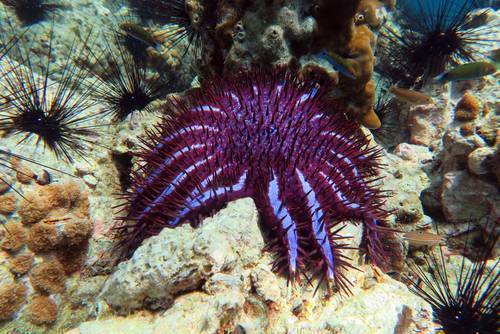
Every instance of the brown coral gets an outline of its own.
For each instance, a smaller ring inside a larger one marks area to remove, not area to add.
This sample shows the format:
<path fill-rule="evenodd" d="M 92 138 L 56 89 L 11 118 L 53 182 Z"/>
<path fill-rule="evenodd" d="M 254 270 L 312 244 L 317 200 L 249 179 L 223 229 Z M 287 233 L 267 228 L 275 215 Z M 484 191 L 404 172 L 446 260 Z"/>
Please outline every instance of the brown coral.
<path fill-rule="evenodd" d="M 54 249 L 60 244 L 62 239 L 57 229 L 56 225 L 51 222 L 41 222 L 32 226 L 29 232 L 27 242 L 28 246 L 32 251 L 37 252 L 46 252 Z"/>
<path fill-rule="evenodd" d="M 27 290 L 24 284 L 18 283 L 3 285 L 0 291 L 0 321 L 7 320 L 13 317 L 15 313 L 19 310 L 25 301 L 25 298 Z"/>
<path fill-rule="evenodd" d="M 87 245 L 83 245 L 76 248 L 70 248 L 66 250 L 62 250 L 58 251 L 56 255 L 58 260 L 62 265 L 64 271 L 66 275 L 70 275 L 75 272 L 79 271 L 82 267 L 84 263 L 86 254 Z"/>
<path fill-rule="evenodd" d="M 14 252 L 17 251 L 23 247 L 26 241 L 26 232 L 23 226 L 19 224 L 13 223 L 11 222 L 6 224 L 4 229 L 2 231 L 3 235 L 0 244 L 0 248 L 6 251 Z"/>
<path fill-rule="evenodd" d="M 467 91 L 462 98 L 458 103 L 455 110 L 455 120 L 464 121 L 468 121 L 476 119 L 481 111 L 481 104 L 479 100 L 472 94 Z"/>
<path fill-rule="evenodd" d="M 16 208 L 16 196 L 13 194 L 7 194 L 5 195 L 0 195 L 0 214 L 7 215 L 9 215 L 15 212 Z"/>
<path fill-rule="evenodd" d="M 59 261 L 55 260 L 49 260 L 51 261 L 46 261 L 34 267 L 31 272 L 30 276 L 30 280 L 32 285 L 35 289 L 41 293 L 46 294 L 50 294 L 63 292 L 65 288 L 65 276 L 63 268 Z"/>
<path fill-rule="evenodd" d="M 35 178 L 36 180 L 36 174 L 28 167 L 25 164 L 21 163 L 12 163 L 13 166 L 16 171 L 16 178 L 20 183 L 25 184 L 30 184 Z"/>
<path fill-rule="evenodd" d="M 31 252 L 24 252 L 22 253 L 17 255 L 13 257 L 9 260 L 9 268 L 12 273 L 18 276 L 24 275 L 26 273 L 30 270 L 33 264 L 33 260 L 34 256 Z"/>
<path fill-rule="evenodd" d="M 79 219 L 75 218 L 67 221 L 64 225 L 63 231 L 64 245 L 71 247 L 79 247 L 88 240 L 91 234 L 93 225 L 88 220 L 84 219 Z"/>
<path fill-rule="evenodd" d="M 57 314 L 58 312 L 56 303 L 49 297 L 45 296 L 36 296 L 33 297 L 29 306 L 29 310 L 30 320 L 33 324 L 40 325 L 53 323 L 57 318 Z"/>
<path fill-rule="evenodd" d="M 52 184 L 44 186 L 37 186 L 34 191 L 25 194 L 25 198 L 21 203 L 18 212 L 25 224 L 33 224 L 47 217 L 50 212 L 55 216 L 61 216 L 70 211 L 75 214 L 83 216 L 88 215 L 88 200 L 86 196 L 82 196 L 82 192 L 77 182 L 69 181 L 62 184 Z"/>

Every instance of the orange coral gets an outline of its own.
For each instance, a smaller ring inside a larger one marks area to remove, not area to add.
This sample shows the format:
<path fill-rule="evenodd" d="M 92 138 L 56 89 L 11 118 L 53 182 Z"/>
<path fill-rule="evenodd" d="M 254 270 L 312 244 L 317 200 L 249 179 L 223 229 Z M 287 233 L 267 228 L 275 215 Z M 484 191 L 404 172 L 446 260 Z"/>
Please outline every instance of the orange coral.
<path fill-rule="evenodd" d="M 6 251 L 14 252 L 17 251 L 23 247 L 26 241 L 26 232 L 23 226 L 19 224 L 14 223 L 10 222 L 5 225 L 5 229 L 2 229 L 3 236 L 0 242 L 0 248 Z"/>
<path fill-rule="evenodd" d="M 18 283 L 3 285 L 0 290 L 0 321 L 7 320 L 13 317 L 15 313 L 19 310 L 25 301 L 25 298 L 27 290 L 24 284 Z"/>
<path fill-rule="evenodd" d="M 460 131 L 463 136 L 469 136 L 473 134 L 474 134 L 474 129 L 472 123 L 468 122 L 461 126 Z"/>
<path fill-rule="evenodd" d="M 351 114 L 369 128 L 380 128 L 380 121 L 373 109 L 375 92 L 375 86 L 371 80 L 375 61 L 373 52 L 376 42 L 376 37 L 366 24 L 355 26 L 354 22 L 355 16 L 362 2 L 346 0 L 336 1 L 318 0 L 313 3 L 313 14 L 318 24 L 318 36 L 314 44 L 320 47 L 325 48 L 327 52 L 343 55 L 350 71 L 354 75 L 355 80 L 344 76 L 340 77 L 339 87 L 345 95 L 343 99 Z M 366 7 L 367 2 L 363 2 Z"/>
<path fill-rule="evenodd" d="M 479 100 L 472 94 L 467 91 L 462 98 L 458 103 L 455 110 L 455 119 L 461 121 L 468 121 L 476 119 L 481 111 L 481 104 Z"/>
<path fill-rule="evenodd" d="M 61 264 L 56 260 L 49 260 L 51 261 L 46 261 L 36 266 L 31 270 L 30 279 L 32 286 L 38 291 L 44 294 L 50 294 L 63 292 L 65 288 L 65 276 L 64 271 Z"/>
<path fill-rule="evenodd" d="M 20 182 L 24 184 L 29 184 L 35 179 L 36 175 L 30 168 L 23 163 L 22 163 L 20 159 L 14 157 L 14 158 L 11 159 L 11 164 L 14 170 L 16 170 L 16 179 Z"/>
<path fill-rule="evenodd" d="M 374 63 L 374 56 L 372 51 L 375 46 L 375 36 L 367 26 L 357 26 L 352 39 L 347 45 L 342 52 L 351 56 L 347 60 L 350 64 L 350 68 L 356 78 L 355 80 L 345 77 L 341 77 L 340 84 L 342 91 L 346 93 L 344 100 L 353 115 L 364 122 L 362 124 L 370 128 L 376 128 L 380 127 L 380 122 L 373 109 L 375 97 L 375 86 L 371 78 L 373 73 Z M 368 118 L 372 122 L 365 122 Z"/>
<path fill-rule="evenodd" d="M 32 298 L 29 307 L 29 311 L 30 319 L 32 323 L 37 325 L 50 324 L 54 322 L 57 318 L 58 309 L 56 303 L 50 298 L 46 296 L 36 296 Z"/>
<path fill-rule="evenodd" d="M 0 195 L 0 214 L 6 215 L 10 215 L 11 214 L 15 211 L 16 207 L 16 196 L 13 194 L 8 194 L 4 195 Z"/>
<path fill-rule="evenodd" d="M 33 264 L 33 254 L 29 252 L 24 252 L 22 253 L 17 255 L 13 257 L 9 260 L 9 268 L 12 273 L 18 276 L 24 275 L 26 273 L 30 270 Z"/>

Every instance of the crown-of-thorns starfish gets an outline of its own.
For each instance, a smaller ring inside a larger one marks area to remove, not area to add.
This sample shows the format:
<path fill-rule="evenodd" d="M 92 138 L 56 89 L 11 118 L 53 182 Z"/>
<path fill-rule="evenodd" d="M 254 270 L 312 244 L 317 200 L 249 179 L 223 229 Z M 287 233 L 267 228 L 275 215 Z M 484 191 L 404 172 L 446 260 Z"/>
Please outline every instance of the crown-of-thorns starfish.
<path fill-rule="evenodd" d="M 143 139 L 144 147 L 139 155 L 140 167 L 133 175 L 134 185 L 127 195 L 127 223 L 118 229 L 123 254 L 129 257 L 144 239 L 157 234 L 165 227 L 173 228 L 186 221 L 195 221 L 220 209 L 230 201 L 245 197 L 252 197 L 271 238 L 267 248 L 276 254 L 273 266 L 276 271 L 285 273 L 293 280 L 308 272 L 325 280 L 329 289 L 332 282 L 341 290 L 349 291 L 348 282 L 340 269 L 351 266 L 341 250 L 348 248 L 339 232 L 345 221 L 363 222 L 364 226 L 363 244 L 375 265 L 383 265 L 386 258 L 381 240 L 382 226 L 388 214 L 383 208 L 384 193 L 377 188 L 378 150 L 368 147 L 368 140 L 355 122 L 349 120 L 335 101 L 327 96 L 331 85 L 313 80 L 304 83 L 296 73 L 281 68 L 270 72 L 258 70 L 212 80 L 191 92 L 185 98 L 170 101 L 167 112 L 176 117 L 167 117 Z"/>

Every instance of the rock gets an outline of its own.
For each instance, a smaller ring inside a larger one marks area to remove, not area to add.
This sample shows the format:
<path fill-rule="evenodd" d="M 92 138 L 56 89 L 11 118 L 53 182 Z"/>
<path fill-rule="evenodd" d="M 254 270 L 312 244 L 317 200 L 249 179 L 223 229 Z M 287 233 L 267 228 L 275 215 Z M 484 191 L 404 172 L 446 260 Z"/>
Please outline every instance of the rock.
<path fill-rule="evenodd" d="M 430 153 L 427 148 L 408 144 L 398 146 L 407 147 L 416 155 L 410 160 L 402 160 L 399 156 L 391 154 L 387 155 L 383 162 L 387 166 L 384 171 L 385 178 L 383 182 L 383 188 L 392 192 L 392 196 L 387 198 L 386 207 L 389 209 L 393 209 L 403 215 L 414 217 L 411 222 L 418 222 L 423 216 L 422 204 L 419 197 L 421 192 L 429 185 L 429 179 L 416 162 L 421 162 L 428 158 Z"/>
<path fill-rule="evenodd" d="M 456 170 L 462 170 L 466 168 L 467 161 L 467 157 L 471 152 L 477 148 L 486 146 L 484 142 L 478 135 L 466 136 L 462 135 L 459 128 L 455 127 L 456 128 L 451 128 L 444 134 L 443 141 L 444 146 L 443 157 L 443 165 L 442 169 L 443 173 Z"/>
<path fill-rule="evenodd" d="M 185 225 L 172 229 L 165 229 L 157 236 L 147 239 L 129 260 L 120 264 L 115 272 L 108 279 L 97 301 L 102 300 L 110 305 L 119 313 L 130 316 L 85 322 L 70 334 L 107 333 L 125 331 L 129 333 L 206 333 L 237 332 L 242 330 L 246 333 L 312 333 L 333 332 L 341 334 L 354 333 L 392 333 L 403 324 L 410 326 L 407 333 L 417 333 L 416 328 L 432 328 L 430 307 L 421 299 L 411 294 L 405 286 L 367 265 L 359 265 L 360 271 L 350 270 L 344 273 L 352 283 L 353 296 L 339 296 L 338 292 L 325 303 L 327 290 L 322 285 L 315 293 L 315 282 L 290 285 L 286 277 L 271 272 L 271 256 L 266 252 L 262 253 L 264 242 L 257 224 L 257 211 L 251 199 L 243 199 L 231 203 L 212 218 L 207 218 L 197 230 Z M 344 230 L 344 235 L 353 235 L 349 245 L 359 245 L 361 234 L 361 225 L 348 224 Z M 344 254 L 353 258 L 352 264 L 360 263 L 357 249 Z M 130 313 L 139 309 L 160 310 L 145 317 L 143 312 Z"/>
<path fill-rule="evenodd" d="M 335 299 L 326 303 L 322 299 L 309 296 L 303 302 L 292 297 L 279 297 L 276 303 L 262 304 L 260 310 L 256 305 L 255 297 L 247 296 L 246 302 L 243 294 L 228 290 L 212 297 L 200 292 L 192 292 L 177 298 L 173 307 L 163 313 L 147 316 L 138 314 L 127 317 L 117 317 L 105 320 L 97 320 L 84 323 L 66 334 L 115 333 L 122 332 L 133 333 L 209 333 L 214 334 L 226 331 L 230 332 L 235 328 L 244 328 L 245 333 L 251 334 L 264 333 L 297 333 L 380 334 L 393 333 L 405 323 L 405 333 L 432 333 L 433 326 L 430 306 L 421 299 L 411 294 L 404 285 L 383 274 L 378 283 L 362 291 L 358 291 L 356 295 L 342 300 Z"/>
<path fill-rule="evenodd" d="M 500 206 L 500 199 L 498 190 L 495 186 L 485 182 L 475 177 L 471 176 L 466 171 L 456 171 L 444 174 L 441 192 L 441 202 L 443 206 L 443 213 L 448 221 L 457 222 L 464 222 L 471 218 L 479 218 L 491 213 L 492 209 Z"/>
<path fill-rule="evenodd" d="M 95 176 L 91 175 L 84 175 L 82 178 L 86 185 L 91 188 L 94 189 L 97 185 L 99 181 L 98 180 Z"/>
<path fill-rule="evenodd" d="M 490 164 L 495 154 L 495 149 L 488 147 L 482 147 L 476 149 L 469 154 L 467 158 L 467 164 L 469 171 L 476 175 L 482 175 L 490 173 Z M 499 168 L 499 166 L 496 167 Z"/>
<path fill-rule="evenodd" d="M 192 290 L 200 287 L 204 280 L 216 273 L 233 269 L 237 264 L 244 265 L 257 260 L 264 245 L 257 221 L 257 213 L 251 199 L 246 199 L 230 203 L 226 209 L 218 213 L 212 218 L 207 218 L 200 228 L 194 229 L 186 224 L 175 229 L 165 229 L 157 236 L 149 238 L 135 253 L 129 261 L 121 263 L 104 288 L 103 297 L 109 304 L 123 312 L 144 307 L 145 300 L 170 298 L 174 295 L 187 290 Z M 237 258 L 237 253 L 242 255 Z"/>
<path fill-rule="evenodd" d="M 444 106 L 436 104 L 434 105 L 416 106 L 411 112 L 409 119 L 409 125 L 411 132 L 410 142 L 413 144 L 431 147 L 435 147 L 440 140 L 447 124 L 449 120 L 449 110 Z"/>
<path fill-rule="evenodd" d="M 414 145 L 406 143 L 400 143 L 394 150 L 394 154 L 400 157 L 404 160 L 411 161 L 420 161 L 430 159 L 432 158 L 432 154 L 427 147 L 423 147 L 419 145 Z"/>

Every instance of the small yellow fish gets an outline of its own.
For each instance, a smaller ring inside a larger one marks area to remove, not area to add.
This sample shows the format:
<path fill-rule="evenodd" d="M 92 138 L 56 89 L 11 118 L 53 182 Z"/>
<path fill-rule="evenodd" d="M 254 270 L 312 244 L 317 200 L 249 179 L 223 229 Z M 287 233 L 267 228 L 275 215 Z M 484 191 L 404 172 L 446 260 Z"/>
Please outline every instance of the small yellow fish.
<path fill-rule="evenodd" d="M 396 96 L 399 100 L 410 103 L 416 105 L 433 104 L 433 99 L 427 95 L 417 91 L 407 89 L 399 88 L 395 86 L 390 86 L 389 91 Z"/>
<path fill-rule="evenodd" d="M 416 247 L 429 246 L 434 246 L 439 244 L 445 240 L 442 236 L 433 233 L 420 230 L 417 230 L 409 232 L 403 232 L 403 239 L 409 241 L 411 245 Z"/>
<path fill-rule="evenodd" d="M 484 76 L 492 74 L 496 72 L 496 68 L 494 64 L 487 62 L 482 61 L 480 62 L 474 62 L 461 65 L 453 69 L 443 73 L 438 76 L 434 79 L 438 83 L 443 83 L 451 81 L 470 80 L 478 79 Z"/>

